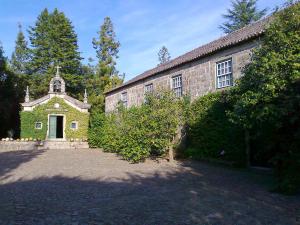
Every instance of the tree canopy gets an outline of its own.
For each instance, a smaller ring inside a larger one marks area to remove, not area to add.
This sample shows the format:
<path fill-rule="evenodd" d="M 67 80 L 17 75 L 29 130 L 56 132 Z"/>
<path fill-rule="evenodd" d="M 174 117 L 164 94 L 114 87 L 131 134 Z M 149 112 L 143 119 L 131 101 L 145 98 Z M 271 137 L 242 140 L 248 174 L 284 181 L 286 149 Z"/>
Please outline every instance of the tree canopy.
<path fill-rule="evenodd" d="M 244 76 L 238 81 L 236 86 L 231 91 L 231 96 L 233 104 L 232 110 L 228 112 L 233 122 L 249 130 L 254 130 L 257 137 L 260 133 L 264 126 L 268 128 L 268 139 L 273 140 L 264 145 L 272 149 L 272 154 L 277 155 L 273 159 L 279 171 L 284 173 L 294 165 L 294 172 L 297 164 L 299 171 L 300 149 L 300 118 L 299 114 L 300 108 L 300 65 L 299 61 L 300 57 L 300 3 L 289 5 L 285 9 L 274 14 L 270 25 L 266 31 L 261 43 L 261 47 L 255 50 L 252 56 L 252 62 L 244 68 Z M 285 187 L 292 190 L 292 187 L 287 187 L 287 181 L 289 185 L 296 183 L 291 180 L 285 180 Z M 297 176 L 288 178 L 295 180 Z M 300 184 L 300 177 L 298 181 Z"/>
<path fill-rule="evenodd" d="M 13 71 L 19 74 L 28 74 L 29 72 L 28 64 L 30 59 L 30 51 L 28 47 L 28 44 L 23 33 L 21 24 L 18 25 L 19 29 L 19 30 L 15 44 L 15 48 L 11 58 L 11 66 Z"/>
<path fill-rule="evenodd" d="M 243 27 L 262 18 L 266 13 L 268 9 L 259 10 L 257 9 L 256 4 L 257 0 L 233 0 L 231 8 L 227 10 L 227 14 L 222 15 L 227 21 L 223 23 L 220 27 L 225 33 L 230 33 Z"/>
<path fill-rule="evenodd" d="M 159 65 L 165 63 L 169 61 L 171 57 L 169 52 L 167 48 L 165 46 L 161 46 L 163 47 L 159 50 L 158 55 Z"/>
<path fill-rule="evenodd" d="M 80 75 L 81 70 L 81 59 L 78 47 L 76 34 L 70 20 L 61 12 L 56 9 L 50 14 L 47 9 L 44 9 L 38 17 L 34 26 L 30 27 L 29 32 L 29 37 L 31 44 L 31 58 L 29 66 L 34 79 L 34 81 L 31 86 L 33 86 L 33 91 L 36 91 L 35 96 L 39 96 L 46 93 L 48 88 L 48 83 L 55 70 L 55 66 L 59 65 L 61 68 L 61 75 L 66 81 L 68 94 L 75 95 L 83 90 L 81 83 L 82 79 Z"/>

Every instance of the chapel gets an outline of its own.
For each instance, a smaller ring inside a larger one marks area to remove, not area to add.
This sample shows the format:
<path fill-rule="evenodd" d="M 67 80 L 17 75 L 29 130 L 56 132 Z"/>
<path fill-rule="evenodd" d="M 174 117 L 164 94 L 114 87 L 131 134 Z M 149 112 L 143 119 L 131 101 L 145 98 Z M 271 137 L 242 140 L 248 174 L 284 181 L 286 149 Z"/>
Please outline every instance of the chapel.
<path fill-rule="evenodd" d="M 56 66 L 56 74 L 50 81 L 48 94 L 38 99 L 32 100 L 30 99 L 29 86 L 26 90 L 25 102 L 20 104 L 23 106 L 20 114 L 21 120 L 21 138 L 27 139 L 46 140 L 53 140 L 68 141 L 77 140 L 86 141 L 87 137 L 89 121 L 89 110 L 91 106 L 87 100 L 87 94 L 85 89 L 83 101 L 80 101 L 66 94 L 65 82 L 59 73 L 60 66 Z"/>

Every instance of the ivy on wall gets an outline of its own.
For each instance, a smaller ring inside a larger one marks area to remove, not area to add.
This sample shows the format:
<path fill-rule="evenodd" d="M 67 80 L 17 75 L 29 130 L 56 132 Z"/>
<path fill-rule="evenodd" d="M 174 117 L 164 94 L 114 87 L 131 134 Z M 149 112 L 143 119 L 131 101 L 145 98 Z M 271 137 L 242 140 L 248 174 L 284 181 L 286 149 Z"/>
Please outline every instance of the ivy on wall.
<path fill-rule="evenodd" d="M 38 106 L 33 109 L 33 111 L 23 111 L 20 113 L 21 123 L 21 138 L 28 138 L 39 139 L 43 140 L 46 139 L 48 127 L 48 114 L 59 115 L 64 114 L 66 120 L 64 123 L 64 132 L 67 139 L 75 138 L 82 139 L 87 139 L 88 128 L 89 122 L 89 113 L 81 112 L 69 105 L 61 98 L 57 97 L 53 97 L 46 103 Z M 77 121 L 78 125 L 77 129 L 71 129 L 71 124 L 73 121 Z M 35 122 L 42 122 L 42 129 L 35 129 Z M 54 108 L 54 103 L 58 103 L 60 106 L 58 109 Z"/>

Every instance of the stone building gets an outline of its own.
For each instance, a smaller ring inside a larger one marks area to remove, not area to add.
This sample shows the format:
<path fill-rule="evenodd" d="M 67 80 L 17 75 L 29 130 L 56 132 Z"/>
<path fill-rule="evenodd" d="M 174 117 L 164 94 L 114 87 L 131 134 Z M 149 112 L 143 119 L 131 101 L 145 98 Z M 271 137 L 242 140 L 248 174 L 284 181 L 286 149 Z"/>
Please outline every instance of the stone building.
<path fill-rule="evenodd" d="M 263 34 L 266 27 L 269 22 L 270 18 L 266 18 L 238 30 L 211 42 L 195 49 L 168 62 L 158 66 L 143 73 L 128 81 L 122 85 L 106 92 L 105 105 L 105 111 L 109 112 L 114 110 L 120 100 L 126 107 L 141 105 L 144 101 L 145 93 L 160 89 L 172 89 L 178 97 L 188 93 L 191 95 L 192 100 L 207 93 L 216 91 L 233 86 L 235 82 L 242 74 L 243 67 L 249 62 L 253 48 L 258 46 L 260 38 Z"/>
<path fill-rule="evenodd" d="M 21 138 L 48 140 L 58 140 L 62 141 L 71 140 L 86 140 L 87 136 L 89 119 L 89 112 L 90 104 L 87 103 L 87 95 L 85 91 L 84 101 L 82 102 L 67 95 L 65 91 L 65 83 L 59 74 L 59 67 L 57 67 L 57 71 L 55 77 L 50 80 L 49 91 L 47 95 L 41 98 L 31 101 L 29 98 L 29 90 L 27 86 L 25 102 L 21 104 L 23 108 L 22 112 L 20 113 L 21 119 Z"/>

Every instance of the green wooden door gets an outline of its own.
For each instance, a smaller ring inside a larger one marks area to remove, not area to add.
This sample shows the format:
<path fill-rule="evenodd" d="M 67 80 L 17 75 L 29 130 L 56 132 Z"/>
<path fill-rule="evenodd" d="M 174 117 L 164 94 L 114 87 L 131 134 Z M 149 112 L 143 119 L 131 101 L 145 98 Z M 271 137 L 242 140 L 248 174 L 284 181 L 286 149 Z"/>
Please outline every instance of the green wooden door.
<path fill-rule="evenodd" d="M 57 120 L 56 116 L 50 116 L 49 119 L 49 138 L 52 138 L 50 139 L 56 138 L 56 134 Z"/>

